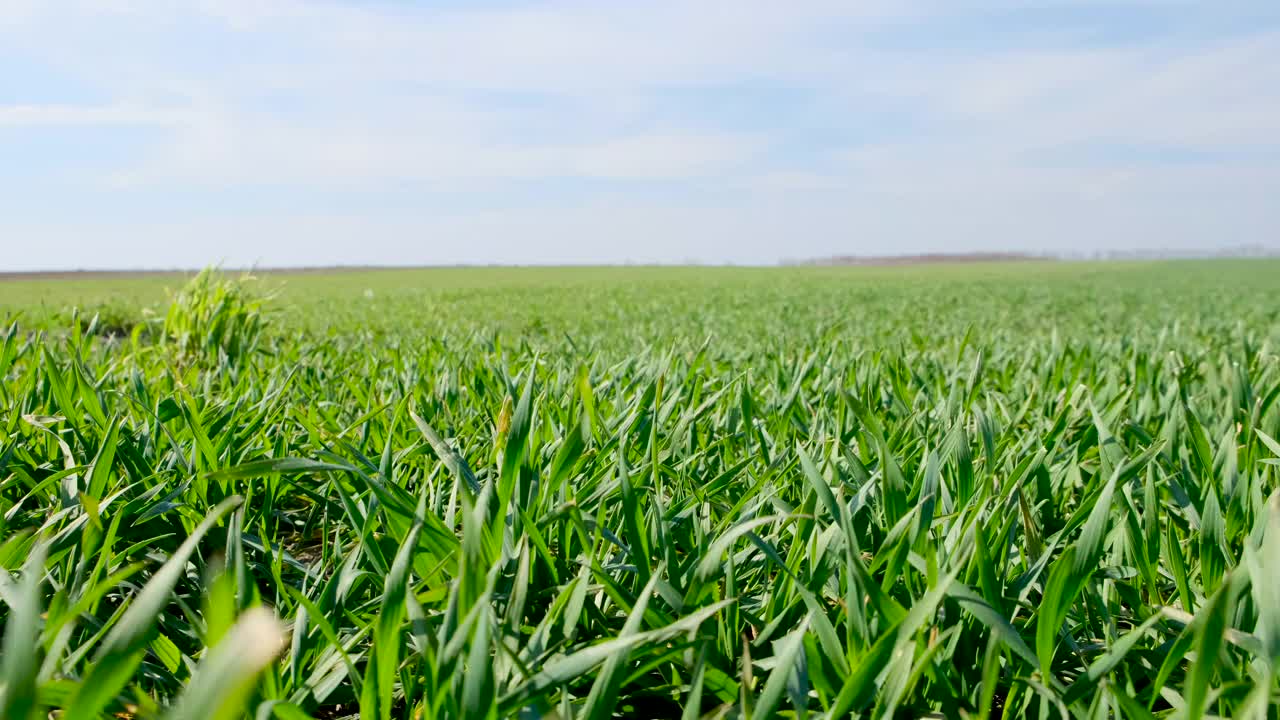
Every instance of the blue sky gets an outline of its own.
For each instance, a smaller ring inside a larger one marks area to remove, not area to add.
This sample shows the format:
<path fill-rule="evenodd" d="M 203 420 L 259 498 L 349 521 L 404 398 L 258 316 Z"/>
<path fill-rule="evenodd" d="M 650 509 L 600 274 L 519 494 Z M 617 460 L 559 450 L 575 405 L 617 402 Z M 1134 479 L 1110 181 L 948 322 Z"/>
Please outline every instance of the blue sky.
<path fill-rule="evenodd" d="M 819 255 L 988 250 L 1208 249 L 1246 244 L 1280 245 L 1280 2 L 1220 0 L 976 0 L 541 2 L 331 2 L 287 0 L 6 0 L 0 4 L 0 269 L 192 267 L 216 261 L 236 265 L 667 262 L 765 263 Z"/>

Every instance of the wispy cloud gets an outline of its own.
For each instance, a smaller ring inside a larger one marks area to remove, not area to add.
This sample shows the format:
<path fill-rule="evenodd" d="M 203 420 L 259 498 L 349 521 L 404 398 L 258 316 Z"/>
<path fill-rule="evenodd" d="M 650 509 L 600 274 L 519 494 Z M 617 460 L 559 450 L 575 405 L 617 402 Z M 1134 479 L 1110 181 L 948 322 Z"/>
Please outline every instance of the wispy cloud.
<path fill-rule="evenodd" d="M 27 105 L 0 106 L 0 127 L 53 127 L 76 126 L 167 126 L 180 125 L 193 121 L 194 115 L 189 111 L 119 105 L 107 106 L 65 105 Z"/>
<path fill-rule="evenodd" d="M 437 185 L 488 179 L 492 181 L 541 178 L 658 179 L 708 177 L 748 162 L 759 144 L 758 138 L 730 135 L 638 135 L 591 143 L 565 144 L 500 144 L 495 141 L 469 141 L 453 136 L 435 138 L 401 130 L 377 133 L 348 128 L 296 128 L 277 123 L 247 122 L 238 117 L 215 122 L 206 117 L 184 129 L 132 167 L 113 174 L 111 183 L 127 186 L 178 181 L 195 185 L 367 185 L 390 181 L 419 181 Z"/>

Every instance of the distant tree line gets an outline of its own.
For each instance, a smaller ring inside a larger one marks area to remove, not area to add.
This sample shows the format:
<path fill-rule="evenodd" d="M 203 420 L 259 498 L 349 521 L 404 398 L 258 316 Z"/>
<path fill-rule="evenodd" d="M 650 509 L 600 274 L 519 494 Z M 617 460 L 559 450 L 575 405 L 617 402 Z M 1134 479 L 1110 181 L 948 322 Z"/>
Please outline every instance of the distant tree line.
<path fill-rule="evenodd" d="M 1124 249 L 1034 253 L 1026 252 L 943 252 L 889 255 L 837 255 L 819 258 L 801 259 L 783 259 L 782 265 L 812 265 L 835 266 L 847 265 L 878 266 L 949 263 L 1103 260 L 1107 261 L 1183 259 L 1280 257 L 1280 249 L 1253 244 L 1210 250 L 1195 250 L 1164 248 L 1152 249 Z"/>

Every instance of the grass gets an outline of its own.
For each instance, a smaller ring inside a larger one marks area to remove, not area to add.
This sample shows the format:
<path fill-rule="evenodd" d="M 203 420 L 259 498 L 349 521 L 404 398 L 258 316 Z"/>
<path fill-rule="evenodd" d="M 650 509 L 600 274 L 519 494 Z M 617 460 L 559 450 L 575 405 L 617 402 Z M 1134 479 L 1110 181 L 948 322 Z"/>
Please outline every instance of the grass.
<path fill-rule="evenodd" d="M 1280 406 L 1279 262 L 1030 264 L 859 269 L 469 269 L 268 276 L 249 283 L 216 275 L 131 278 L 0 282 L 0 413 L 0 718 L 133 718 L 724 717 L 1275 717 L 1280 656 Z M 111 324 L 129 332 L 94 332 L 94 308 L 110 308 Z"/>

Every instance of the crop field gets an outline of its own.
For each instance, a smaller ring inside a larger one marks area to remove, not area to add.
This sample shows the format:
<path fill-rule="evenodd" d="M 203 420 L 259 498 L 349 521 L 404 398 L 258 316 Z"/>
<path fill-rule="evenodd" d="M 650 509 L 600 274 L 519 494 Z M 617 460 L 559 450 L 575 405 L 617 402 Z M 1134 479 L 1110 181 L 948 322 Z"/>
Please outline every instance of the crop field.
<path fill-rule="evenodd" d="M 483 268 L 278 274 L 0 280 L 0 719 L 503 718 L 1277 717 L 1280 669 L 1280 261 L 1207 261 L 1158 263 L 1019 263 L 878 268 Z"/>

